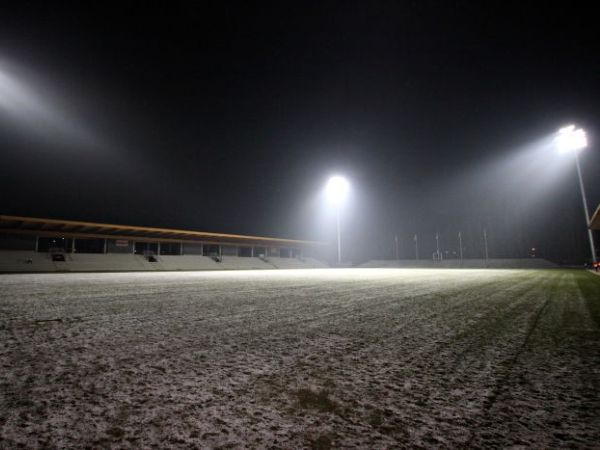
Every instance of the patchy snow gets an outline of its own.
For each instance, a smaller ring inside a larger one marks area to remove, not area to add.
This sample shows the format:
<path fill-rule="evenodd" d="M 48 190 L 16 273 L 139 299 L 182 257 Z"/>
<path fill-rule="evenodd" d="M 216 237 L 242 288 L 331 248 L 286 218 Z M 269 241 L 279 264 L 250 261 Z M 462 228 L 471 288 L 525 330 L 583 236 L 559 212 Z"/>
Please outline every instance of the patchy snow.
<path fill-rule="evenodd" d="M 243 448 L 533 447 L 542 448 L 595 447 L 600 441 L 600 330 L 579 283 L 582 276 L 600 281 L 585 272 L 561 271 L 393 269 L 330 269 L 275 271 L 21 275 L 0 275 L 0 447 Z"/>

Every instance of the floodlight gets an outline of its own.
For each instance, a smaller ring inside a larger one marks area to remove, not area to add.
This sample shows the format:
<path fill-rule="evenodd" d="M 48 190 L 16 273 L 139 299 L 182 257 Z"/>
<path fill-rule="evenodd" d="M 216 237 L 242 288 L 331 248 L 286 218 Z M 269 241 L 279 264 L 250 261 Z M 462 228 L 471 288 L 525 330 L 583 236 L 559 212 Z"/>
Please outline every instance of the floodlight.
<path fill-rule="evenodd" d="M 575 125 L 569 125 L 558 130 L 554 139 L 554 143 L 558 152 L 563 153 L 570 153 L 574 154 L 581 194 L 591 254 L 593 263 L 597 261 L 593 234 L 589 226 L 590 218 L 580 164 L 579 160 L 578 151 L 586 148 L 588 144 L 586 134 L 584 130 L 580 128 L 576 128 Z"/>
<path fill-rule="evenodd" d="M 573 124 L 559 129 L 554 141 L 557 149 L 560 153 L 564 153 L 581 150 L 587 147 L 587 137 L 585 131 L 580 128 L 577 129 Z"/>
<path fill-rule="evenodd" d="M 325 190 L 328 198 L 337 204 L 341 203 L 345 198 L 348 192 L 349 188 L 349 184 L 347 180 L 343 177 L 339 176 L 332 176 L 329 180 L 326 186 Z"/>

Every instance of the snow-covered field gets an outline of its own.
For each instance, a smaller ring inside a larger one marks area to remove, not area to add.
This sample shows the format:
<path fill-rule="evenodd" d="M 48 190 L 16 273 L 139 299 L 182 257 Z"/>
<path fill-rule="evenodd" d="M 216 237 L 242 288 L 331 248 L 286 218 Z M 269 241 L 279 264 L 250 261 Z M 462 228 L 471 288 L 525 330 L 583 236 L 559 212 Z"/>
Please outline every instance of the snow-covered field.
<path fill-rule="evenodd" d="M 283 271 L 15 275 L 0 275 L 0 448 L 317 448 L 480 447 L 591 448 L 600 446 L 600 278 L 583 271 L 541 270 L 332 269 Z"/>

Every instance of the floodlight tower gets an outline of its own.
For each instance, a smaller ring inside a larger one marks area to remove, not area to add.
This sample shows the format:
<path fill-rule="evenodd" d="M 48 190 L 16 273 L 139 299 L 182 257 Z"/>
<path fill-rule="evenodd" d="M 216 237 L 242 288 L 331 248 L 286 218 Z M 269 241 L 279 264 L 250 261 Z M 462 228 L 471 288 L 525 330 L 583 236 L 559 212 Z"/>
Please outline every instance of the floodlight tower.
<path fill-rule="evenodd" d="M 580 165 L 578 153 L 587 147 L 587 137 L 585 132 L 582 128 L 577 128 L 573 125 L 569 125 L 558 130 L 554 140 L 555 146 L 559 153 L 573 153 L 575 159 L 585 217 L 591 253 L 593 262 L 597 262 L 592 230 L 589 227 L 590 220 L 586 197 Z"/>
<path fill-rule="evenodd" d="M 339 266 L 341 263 L 341 240 L 340 217 L 340 210 L 349 190 L 349 183 L 344 177 L 338 176 L 332 176 L 328 181 L 325 190 L 327 196 L 330 202 L 334 204 L 336 211 L 337 239 L 337 260 Z"/>

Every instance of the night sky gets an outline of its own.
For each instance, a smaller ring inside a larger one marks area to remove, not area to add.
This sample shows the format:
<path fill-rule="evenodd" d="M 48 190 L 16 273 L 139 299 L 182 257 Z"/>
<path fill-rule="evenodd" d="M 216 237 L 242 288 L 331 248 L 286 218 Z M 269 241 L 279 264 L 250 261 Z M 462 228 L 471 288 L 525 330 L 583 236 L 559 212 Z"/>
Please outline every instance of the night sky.
<path fill-rule="evenodd" d="M 533 245 L 539 254 L 558 261 L 581 262 L 589 252 L 574 159 L 542 148 L 553 131 L 573 122 L 587 130 L 591 146 L 580 155 L 591 211 L 600 203 L 600 70 L 596 17 L 585 3 L 512 7 L 509 2 L 345 1 L 254 3 L 250 2 L 172 2 L 99 3 L 94 9 L 77 3 L 60 5 L 20 1 L 0 11 L 0 213 L 7 214 L 286 237 L 331 240 L 333 219 L 318 196 L 330 174 L 345 174 L 353 186 L 342 216 L 346 260 L 392 257 L 394 234 L 400 237 L 401 257 L 414 258 L 413 234 L 418 233 L 422 257 L 431 257 L 436 230 L 449 257 L 457 248 L 457 232 L 462 231 L 468 257 L 482 257 L 482 230 L 487 229 L 492 257 L 526 256 Z"/>

